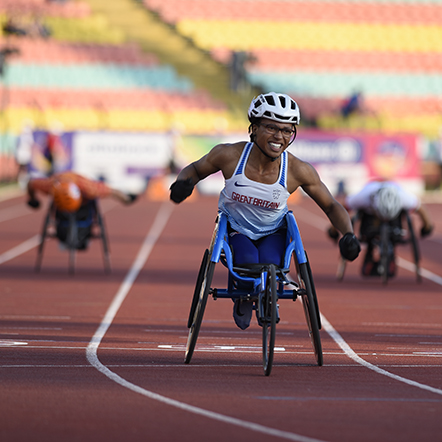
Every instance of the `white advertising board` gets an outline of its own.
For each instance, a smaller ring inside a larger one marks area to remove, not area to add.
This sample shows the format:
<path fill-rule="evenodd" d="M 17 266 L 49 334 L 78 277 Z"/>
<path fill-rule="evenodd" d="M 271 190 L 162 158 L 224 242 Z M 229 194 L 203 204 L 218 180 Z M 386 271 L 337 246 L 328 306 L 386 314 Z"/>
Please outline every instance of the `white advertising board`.
<path fill-rule="evenodd" d="M 107 184 L 128 193 L 139 193 L 144 190 L 147 179 L 156 175 L 163 174 L 170 160 L 171 150 L 170 139 L 166 134 L 144 133 L 78 132 L 73 136 L 72 149 L 72 169 L 85 176 L 95 179 L 104 179 Z"/>

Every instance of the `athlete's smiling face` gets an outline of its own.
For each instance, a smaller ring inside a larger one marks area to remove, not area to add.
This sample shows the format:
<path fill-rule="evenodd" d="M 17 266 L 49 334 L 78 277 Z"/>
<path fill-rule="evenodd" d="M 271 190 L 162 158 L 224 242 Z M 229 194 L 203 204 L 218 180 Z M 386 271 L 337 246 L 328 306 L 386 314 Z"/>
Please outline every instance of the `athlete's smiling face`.
<path fill-rule="evenodd" d="M 266 118 L 262 118 L 260 123 L 254 126 L 255 141 L 259 146 L 262 149 L 271 157 L 276 158 L 288 147 L 295 133 L 293 124 L 277 122 Z"/>

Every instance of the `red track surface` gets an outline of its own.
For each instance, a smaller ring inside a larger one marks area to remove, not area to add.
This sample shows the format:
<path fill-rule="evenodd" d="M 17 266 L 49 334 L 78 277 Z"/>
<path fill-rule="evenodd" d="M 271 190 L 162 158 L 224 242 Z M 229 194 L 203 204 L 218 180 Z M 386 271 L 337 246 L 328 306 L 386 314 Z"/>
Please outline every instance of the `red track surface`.
<path fill-rule="evenodd" d="M 277 328 L 275 360 L 271 377 L 264 377 L 261 360 L 261 332 L 255 320 L 247 331 L 238 330 L 231 319 L 232 303 L 227 300 L 209 301 L 191 365 L 183 364 L 187 332 L 186 323 L 196 275 L 204 249 L 208 246 L 216 214 L 216 198 L 198 198 L 180 205 L 143 200 L 129 207 L 102 201 L 111 244 L 112 275 L 104 275 L 99 240 L 94 241 L 87 252 L 78 254 L 76 275 L 68 275 L 68 258 L 53 239 L 47 242 L 41 273 L 33 272 L 37 249 L 25 241 L 39 233 L 44 211 L 33 212 L 25 206 L 23 197 L 0 202 L 0 398 L 0 441 L 226 441 L 266 441 L 281 440 L 347 442 L 440 440 L 442 429 L 442 257 L 440 252 L 442 239 L 441 205 L 428 205 L 437 224 L 434 236 L 421 242 L 422 267 L 436 275 L 436 282 L 425 279 L 418 285 L 414 274 L 400 267 L 397 277 L 385 286 L 377 279 L 362 279 L 359 275 L 360 261 L 349 265 L 343 282 L 335 281 L 338 254 L 335 246 L 325 236 L 326 219 L 308 199 L 293 207 L 312 266 L 321 311 L 325 318 L 321 334 L 324 353 L 324 367 L 316 367 L 300 302 L 280 301 L 281 321 Z M 225 286 L 225 270 L 219 264 L 213 284 Z M 355 352 L 365 362 L 364 366 L 348 356 L 335 340 Z M 8 260 L 7 252 L 23 243 L 23 252 Z M 410 262 L 410 250 L 401 248 L 398 255 Z M 133 265 L 148 232 L 143 256 Z"/>

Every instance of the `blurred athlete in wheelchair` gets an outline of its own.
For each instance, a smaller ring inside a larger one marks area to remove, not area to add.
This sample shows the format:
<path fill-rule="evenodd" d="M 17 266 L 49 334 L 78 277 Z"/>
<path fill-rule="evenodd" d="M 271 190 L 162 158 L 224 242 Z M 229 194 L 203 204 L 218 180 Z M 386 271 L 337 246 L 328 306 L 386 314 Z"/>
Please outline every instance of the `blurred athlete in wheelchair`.
<path fill-rule="evenodd" d="M 74 213 L 77 221 L 84 221 L 90 216 L 91 210 L 91 203 L 97 199 L 111 197 L 125 204 L 129 204 L 135 201 L 136 196 L 126 194 L 117 189 L 112 188 L 108 186 L 103 182 L 91 180 L 71 171 L 55 174 L 49 177 L 41 178 L 31 178 L 28 183 L 27 187 L 28 199 L 27 204 L 31 207 L 36 209 L 40 207 L 40 201 L 36 196 L 38 192 L 51 196 L 56 210 L 57 226 L 57 236 L 61 242 L 66 241 L 67 233 L 67 224 L 60 221 L 66 221 L 68 215 Z M 84 223 L 88 226 L 83 228 L 84 232 L 79 227 L 80 235 L 78 249 L 86 249 L 90 232 L 90 223 Z"/>
<path fill-rule="evenodd" d="M 348 210 L 356 212 L 356 216 L 360 222 L 360 241 L 367 243 L 367 247 L 361 271 L 363 276 L 378 276 L 380 259 L 379 252 L 375 246 L 375 239 L 379 236 L 381 222 L 388 222 L 391 228 L 391 240 L 394 246 L 403 242 L 402 215 L 404 211 L 417 214 L 421 221 L 421 228 L 420 233 L 422 238 L 430 235 L 434 227 L 431 222 L 429 215 L 416 196 L 408 192 L 400 185 L 391 181 L 372 181 L 365 185 L 360 192 L 346 197 L 345 205 Z M 394 247 L 389 258 L 388 276 L 394 276 L 396 271 Z M 333 227 L 328 231 L 331 237 L 336 239 L 339 235 Z"/>
<path fill-rule="evenodd" d="M 219 197 L 219 210 L 227 215 L 229 223 L 229 242 L 233 250 L 234 265 L 257 263 L 273 263 L 280 267 L 285 247 L 286 235 L 285 216 L 288 211 L 287 199 L 299 186 L 315 201 L 328 217 L 333 225 L 343 236 L 339 243 L 342 256 L 346 259 L 353 261 L 360 253 L 360 244 L 353 232 L 352 224 L 348 213 L 340 203 L 335 200 L 320 178 L 316 170 L 309 164 L 297 158 L 286 150 L 296 137 L 296 127 L 301 119 L 298 105 L 290 96 L 273 92 L 260 95 L 252 100 L 248 112 L 250 142 L 242 141 L 230 144 L 219 144 L 203 157 L 185 167 L 171 186 L 170 199 L 176 203 L 180 203 L 190 196 L 196 183 L 221 170 L 225 180 L 225 186 Z M 250 325 L 253 302 L 236 300 L 233 315 L 238 328 L 245 329 Z"/>

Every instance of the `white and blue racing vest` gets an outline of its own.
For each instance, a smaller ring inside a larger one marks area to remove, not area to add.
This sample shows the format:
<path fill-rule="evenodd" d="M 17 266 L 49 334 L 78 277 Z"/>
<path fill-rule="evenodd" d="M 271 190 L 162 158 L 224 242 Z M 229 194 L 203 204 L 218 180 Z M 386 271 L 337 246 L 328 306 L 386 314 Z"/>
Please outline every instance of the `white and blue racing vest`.
<path fill-rule="evenodd" d="M 285 216 L 288 211 L 287 200 L 290 195 L 287 189 L 287 178 L 288 154 L 284 151 L 281 156 L 280 174 L 277 181 L 272 184 L 265 184 L 250 180 L 245 175 L 245 167 L 254 143 L 247 143 L 244 148 L 241 157 L 231 178 L 225 180 L 225 186 L 221 192 L 218 206 L 220 211 L 226 214 L 232 228 L 254 240 L 273 233 L 285 225 Z"/>

